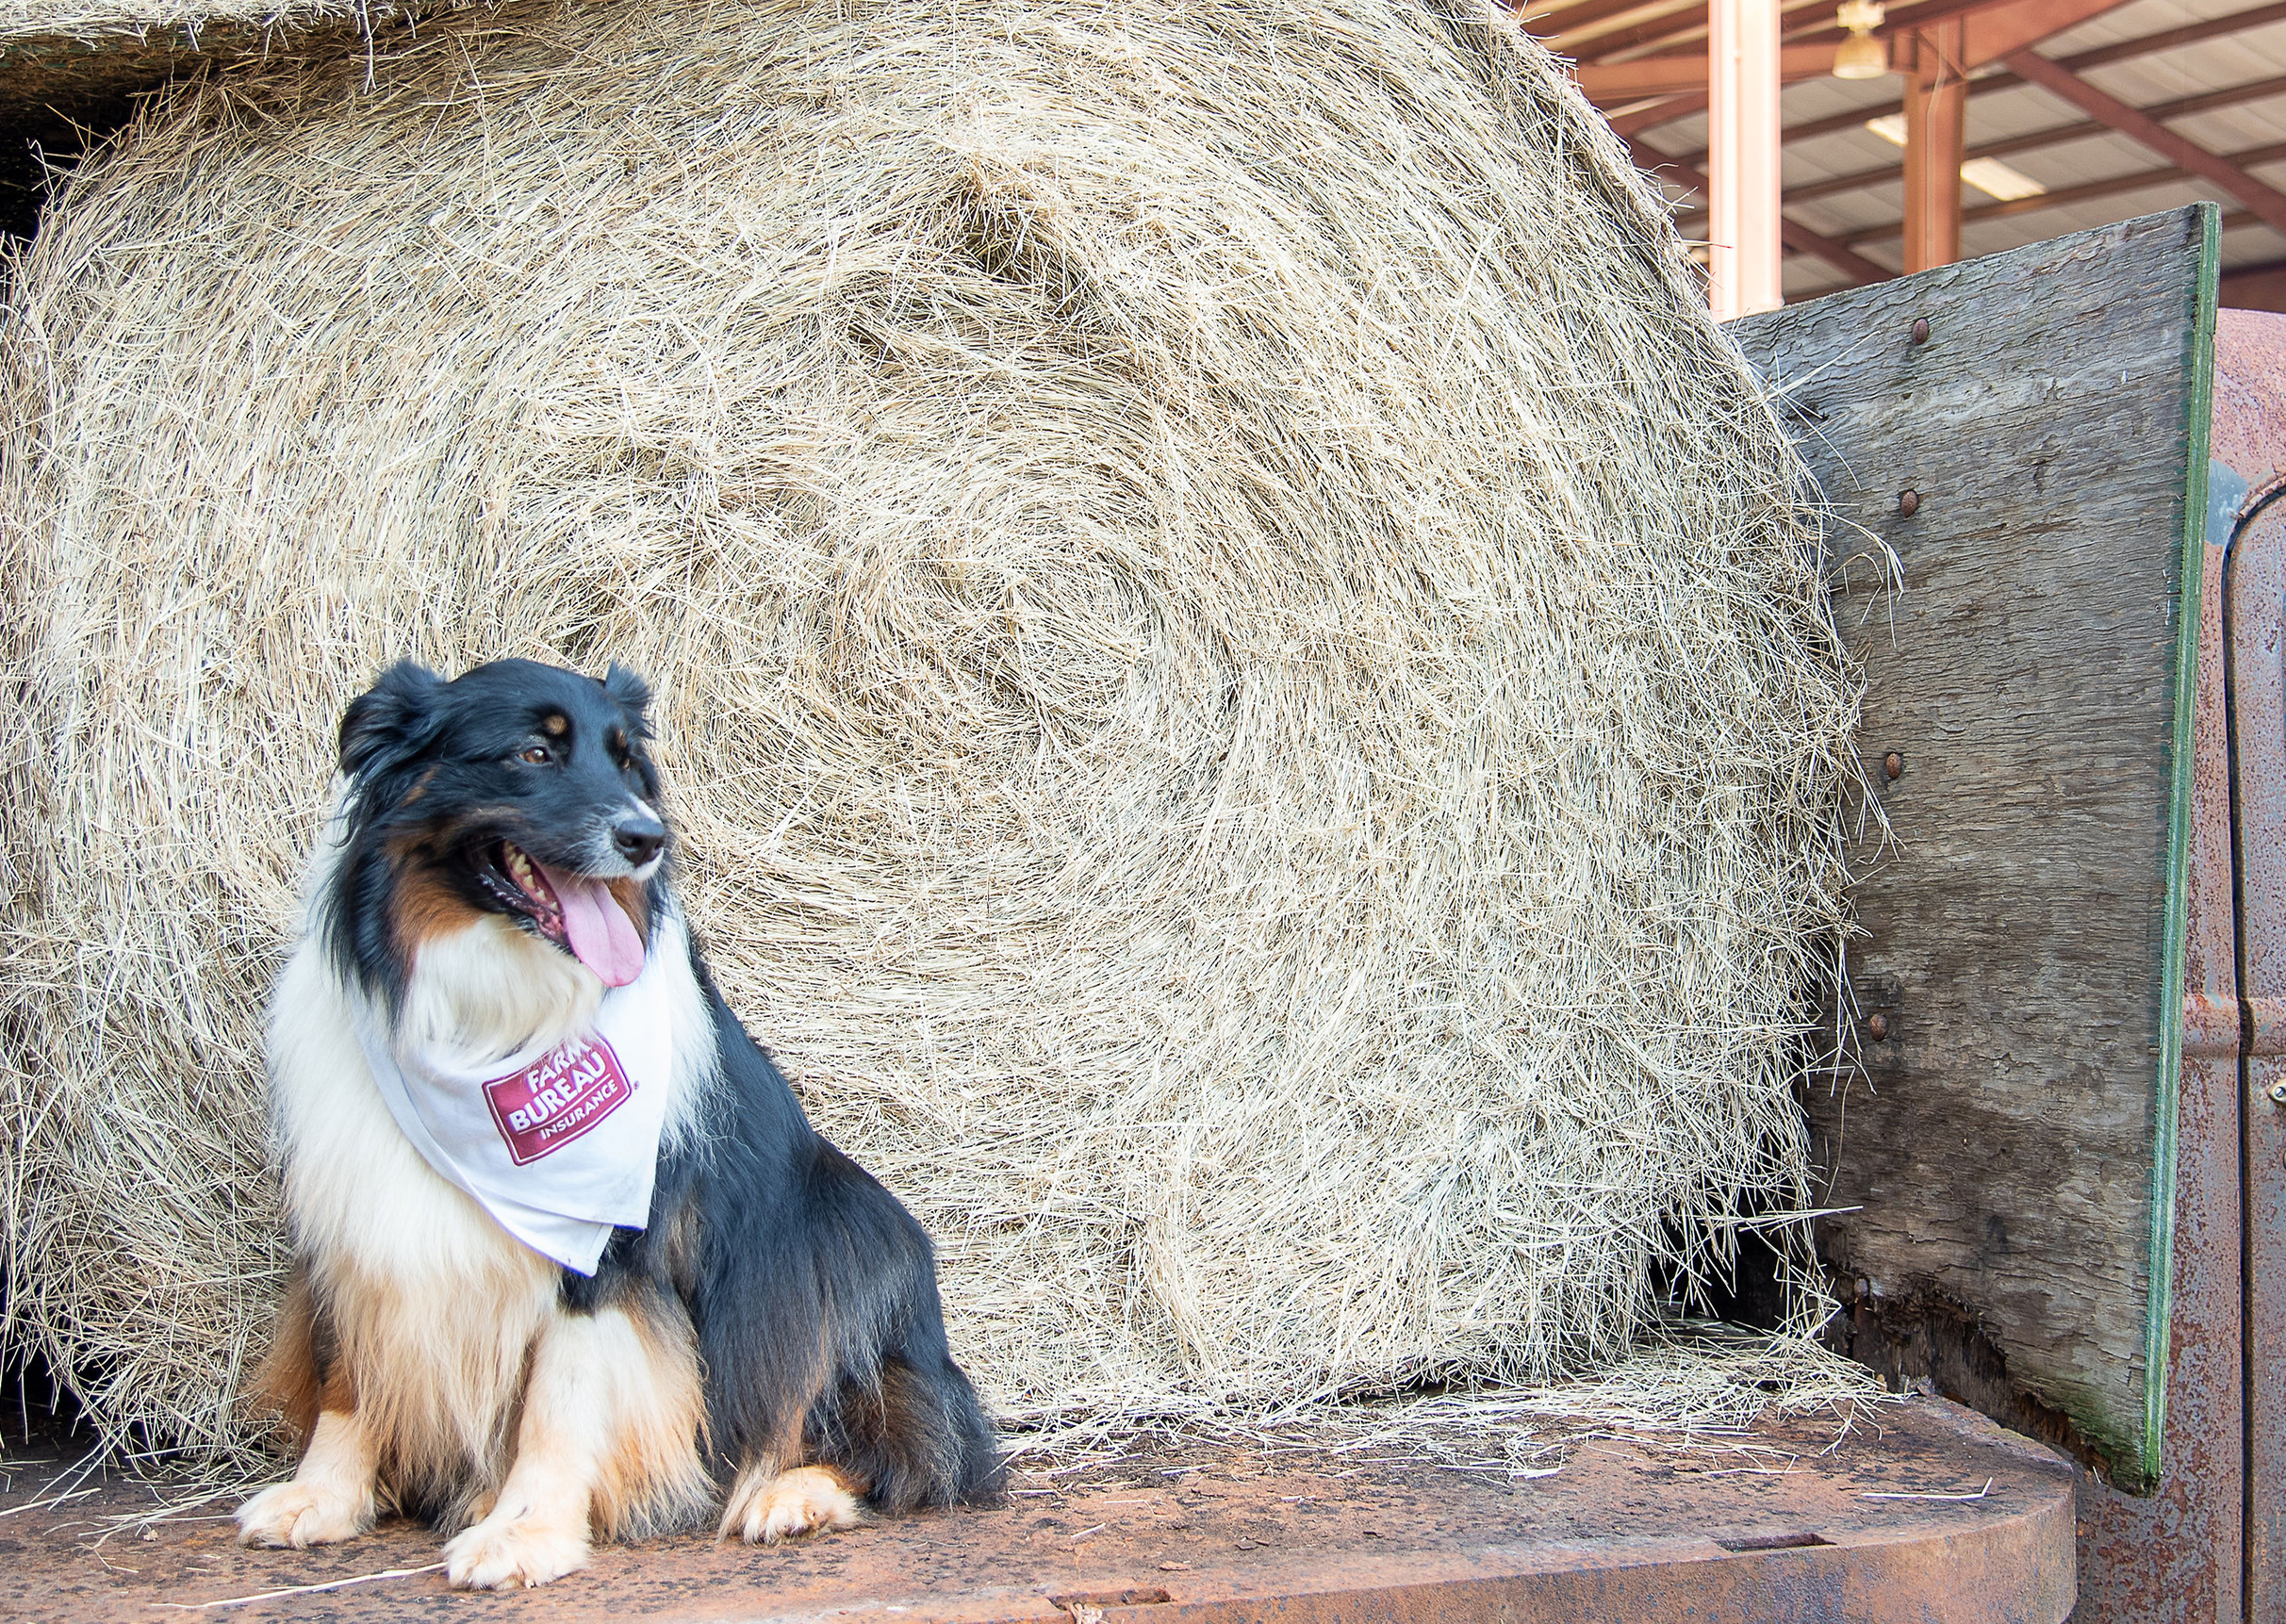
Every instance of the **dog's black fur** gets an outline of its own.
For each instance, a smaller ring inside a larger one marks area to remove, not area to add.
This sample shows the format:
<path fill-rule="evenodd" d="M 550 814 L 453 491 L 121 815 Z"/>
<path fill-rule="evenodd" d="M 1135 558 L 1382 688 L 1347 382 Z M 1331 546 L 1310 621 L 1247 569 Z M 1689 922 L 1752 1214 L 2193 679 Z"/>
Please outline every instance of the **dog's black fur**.
<path fill-rule="evenodd" d="M 711 1011 L 718 1055 L 701 1129 L 661 1155 L 649 1226 L 617 1231 L 593 1278 L 564 1271 L 559 1300 L 575 1314 L 617 1302 L 667 1304 L 689 1319 L 703 1372 L 709 1470 L 719 1481 L 761 1463 L 834 1467 L 876 1507 L 888 1511 L 993 1498 L 1000 1477 L 992 1429 L 946 1344 L 930 1240 L 900 1202 L 811 1127 L 786 1081 L 722 999 L 694 943 L 690 966 Z M 505 913 L 527 930 L 555 942 L 502 869 L 502 842 L 512 841 L 541 861 L 582 873 L 606 838 L 650 855 L 669 833 L 641 814 L 658 811 L 661 780 L 648 750 L 647 687 L 617 665 L 603 681 L 518 659 L 480 665 L 450 682 L 409 662 L 393 666 L 346 711 L 338 754 L 348 782 L 346 850 L 318 913 L 338 973 L 392 1010 L 403 998 L 416 945 L 406 897 L 426 888 L 437 894 L 422 905 Z M 667 848 L 637 897 L 647 943 L 667 903 L 673 852 Z"/>
<path fill-rule="evenodd" d="M 518 889 L 497 861 L 500 842 L 511 839 L 542 861 L 574 871 L 586 868 L 599 833 L 624 821 L 630 794 L 656 808 L 662 785 L 648 751 L 650 689 L 635 674 L 615 664 L 602 681 L 522 659 L 481 664 L 450 682 L 409 660 L 392 665 L 345 711 L 338 735 L 339 766 L 348 782 L 348 846 L 321 915 L 337 970 L 396 1013 L 417 945 L 404 938 L 407 882 L 443 883 L 469 909 L 506 914 L 530 930 L 534 922 L 514 905 Z M 647 941 L 666 895 L 672 852 L 642 894 Z M 564 716 L 569 728 L 561 737 L 545 730 L 550 716 Z M 520 759 L 535 747 L 551 755 L 544 763 Z"/>

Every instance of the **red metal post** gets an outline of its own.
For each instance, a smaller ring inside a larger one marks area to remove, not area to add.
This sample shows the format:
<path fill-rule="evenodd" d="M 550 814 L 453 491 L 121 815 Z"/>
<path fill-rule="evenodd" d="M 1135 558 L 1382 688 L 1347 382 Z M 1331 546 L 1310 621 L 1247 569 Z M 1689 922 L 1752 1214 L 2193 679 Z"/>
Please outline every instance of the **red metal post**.
<path fill-rule="evenodd" d="M 1966 93 L 1965 23 L 1955 18 L 1910 36 L 1913 58 L 1905 85 L 1904 270 L 1909 273 L 1952 263 L 1960 258 L 1962 208 L 1959 172 L 1964 152 Z"/>

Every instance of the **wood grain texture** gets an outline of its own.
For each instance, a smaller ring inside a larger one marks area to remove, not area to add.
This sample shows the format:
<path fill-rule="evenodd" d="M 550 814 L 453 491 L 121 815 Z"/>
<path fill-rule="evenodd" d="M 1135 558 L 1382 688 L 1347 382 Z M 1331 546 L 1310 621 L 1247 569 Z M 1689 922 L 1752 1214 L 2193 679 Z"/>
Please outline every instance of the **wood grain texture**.
<path fill-rule="evenodd" d="M 2186 578 L 2196 604 L 2214 288 L 2214 210 L 2200 205 L 1750 318 L 1729 328 L 1767 382 L 1826 492 L 1836 605 L 1869 683 L 1860 741 L 1893 837 L 1861 842 L 1848 1008 L 1863 1068 L 1810 1091 L 1813 1131 L 1829 1182 L 1820 1242 L 1829 1259 L 1892 1301 L 1934 1297 L 1967 1307 L 2005 1353 L 2011 1381 L 2066 1416 L 2124 1487 L 2146 1492 L 2156 1480 L 2163 1393 L 2146 1379 L 2165 1343 L 2195 644 L 2180 616 Z M 1883 542 L 1901 565 L 1903 590 L 1892 592 L 1879 561 Z"/>

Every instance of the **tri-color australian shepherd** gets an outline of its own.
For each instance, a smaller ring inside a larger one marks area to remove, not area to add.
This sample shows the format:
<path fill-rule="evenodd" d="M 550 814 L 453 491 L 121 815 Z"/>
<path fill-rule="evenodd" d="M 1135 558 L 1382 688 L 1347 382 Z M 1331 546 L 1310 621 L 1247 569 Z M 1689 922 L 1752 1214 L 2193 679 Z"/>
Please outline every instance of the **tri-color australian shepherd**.
<path fill-rule="evenodd" d="M 248 1500 L 236 1517 L 245 1543 L 305 1546 L 366 1533 L 386 1502 L 440 1528 L 451 1582 L 478 1588 L 538 1584 L 583 1566 L 594 1538 L 639 1538 L 699 1524 L 719 1501 L 719 1533 L 762 1541 L 853 1525 L 863 1503 L 887 1511 L 993 1498 L 1000 1469 L 990 1426 L 947 1348 L 929 1239 L 896 1198 L 812 1128 L 783 1078 L 718 994 L 675 901 L 659 777 L 647 750 L 646 685 L 616 665 L 604 681 L 523 661 L 497 661 L 447 681 L 410 662 L 389 668 L 341 720 L 337 801 L 309 871 L 303 934 L 275 990 L 269 1034 L 273 1115 L 296 1269 L 263 1386 L 304 1444 L 295 1478 Z M 634 1193 L 633 1212 L 583 1216 L 581 1180 Z M 565 1178 L 578 1153 L 606 1172 Z M 631 1139 L 643 1165 L 609 1171 Z"/>

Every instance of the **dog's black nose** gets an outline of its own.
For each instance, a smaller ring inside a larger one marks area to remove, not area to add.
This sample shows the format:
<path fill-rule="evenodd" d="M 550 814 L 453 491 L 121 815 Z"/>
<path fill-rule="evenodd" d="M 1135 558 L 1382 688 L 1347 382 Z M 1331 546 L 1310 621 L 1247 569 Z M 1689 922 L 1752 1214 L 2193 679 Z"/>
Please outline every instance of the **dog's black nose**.
<path fill-rule="evenodd" d="M 640 867 L 657 854 L 666 842 L 666 832 L 660 821 L 647 817 L 634 817 L 619 823 L 613 828 L 613 840 L 616 850 L 632 866 Z"/>

